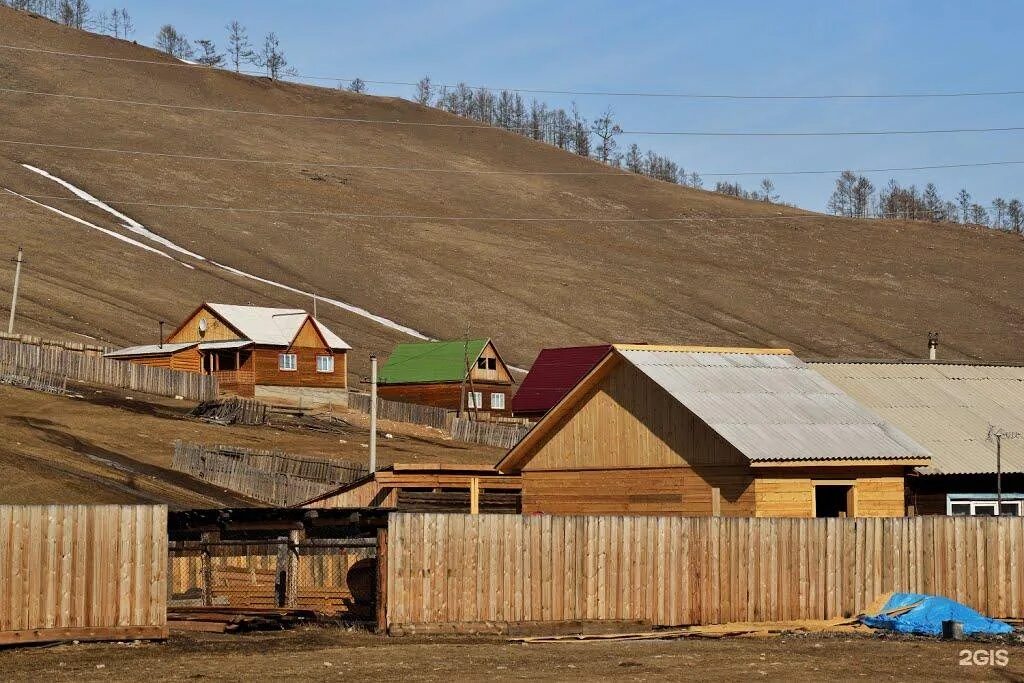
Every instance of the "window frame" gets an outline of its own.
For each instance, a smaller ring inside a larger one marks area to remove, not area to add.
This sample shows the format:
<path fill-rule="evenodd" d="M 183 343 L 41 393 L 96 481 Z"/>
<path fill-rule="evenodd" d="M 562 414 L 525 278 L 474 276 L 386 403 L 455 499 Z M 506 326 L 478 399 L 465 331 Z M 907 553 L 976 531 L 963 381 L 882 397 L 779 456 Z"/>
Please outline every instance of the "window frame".
<path fill-rule="evenodd" d="M 328 354 L 318 354 L 316 357 L 316 372 L 319 374 L 335 374 L 335 356 Z M 322 359 L 328 361 L 329 369 L 321 369 L 321 363 Z"/>
<path fill-rule="evenodd" d="M 480 410 L 484 409 L 482 405 L 483 401 L 483 391 L 467 391 L 467 409 Z M 477 406 L 473 404 L 477 402 Z"/>
<path fill-rule="evenodd" d="M 997 494 L 947 494 L 946 515 L 963 517 L 994 516 L 990 514 L 978 515 L 978 508 L 990 508 L 995 511 L 997 503 Z M 1002 498 L 1002 506 L 1000 510 L 1001 516 L 1020 517 L 1024 511 L 1024 494 L 1018 493 L 1003 493 Z M 954 514 L 953 510 L 954 506 L 964 506 L 968 506 L 968 512 L 964 514 L 960 513 Z M 1016 513 L 1009 513 L 1012 508 L 1016 508 Z"/>
<path fill-rule="evenodd" d="M 505 410 L 506 403 L 505 396 L 504 392 L 491 392 L 490 395 L 490 402 L 489 402 L 491 410 Z M 495 399 L 500 396 L 500 405 L 496 405 Z"/>
<path fill-rule="evenodd" d="M 278 371 L 291 372 L 297 372 L 297 362 L 298 358 L 296 353 L 288 353 L 279 353 Z M 291 367 L 286 363 L 286 359 L 291 359 Z"/>

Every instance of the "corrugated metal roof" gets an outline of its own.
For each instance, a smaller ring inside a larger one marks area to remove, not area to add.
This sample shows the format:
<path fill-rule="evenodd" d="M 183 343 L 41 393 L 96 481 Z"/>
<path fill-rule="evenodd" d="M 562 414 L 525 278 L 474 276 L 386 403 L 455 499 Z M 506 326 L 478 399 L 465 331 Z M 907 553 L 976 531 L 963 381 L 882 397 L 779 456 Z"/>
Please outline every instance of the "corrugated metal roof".
<path fill-rule="evenodd" d="M 842 363 L 814 362 L 811 366 L 857 399 L 904 431 L 932 452 L 932 465 L 919 471 L 926 474 L 973 474 L 994 473 L 996 468 L 995 444 L 986 439 L 990 424 L 1009 431 L 1024 431 L 1024 367 L 927 363 Z M 1002 467 L 1006 472 L 1024 472 L 1024 440 L 1003 440 Z"/>
<path fill-rule="evenodd" d="M 352 348 L 339 337 L 302 309 L 287 309 L 212 303 L 207 303 L 208 307 L 245 337 L 260 345 L 287 346 L 294 339 L 307 318 L 311 319 L 330 348 L 338 350 L 348 350 Z"/>
<path fill-rule="evenodd" d="M 795 356 L 777 353 L 649 350 L 633 347 L 616 347 L 620 354 L 753 461 L 861 459 L 916 459 L 929 457 L 928 451 L 905 434 L 860 404 Z"/>
<path fill-rule="evenodd" d="M 199 347 L 202 350 L 221 350 L 238 349 L 253 345 L 254 342 L 247 340 L 232 340 L 230 341 L 200 342 Z"/>
<path fill-rule="evenodd" d="M 144 345 L 124 348 L 110 352 L 104 354 L 104 357 L 113 358 L 168 354 L 189 348 L 197 345 L 197 342 L 188 342 L 186 343 L 166 343 L 162 345 Z"/>
<path fill-rule="evenodd" d="M 512 413 L 544 413 L 551 409 L 584 377 L 604 358 L 611 349 L 611 344 L 602 345 L 543 349 L 538 356 L 511 402 Z"/>
<path fill-rule="evenodd" d="M 489 342 L 488 338 L 474 340 L 412 342 L 398 344 L 378 373 L 378 381 L 382 384 L 426 383 L 437 382 L 461 382 L 467 376 L 467 364 L 471 365 L 475 362 Z"/>

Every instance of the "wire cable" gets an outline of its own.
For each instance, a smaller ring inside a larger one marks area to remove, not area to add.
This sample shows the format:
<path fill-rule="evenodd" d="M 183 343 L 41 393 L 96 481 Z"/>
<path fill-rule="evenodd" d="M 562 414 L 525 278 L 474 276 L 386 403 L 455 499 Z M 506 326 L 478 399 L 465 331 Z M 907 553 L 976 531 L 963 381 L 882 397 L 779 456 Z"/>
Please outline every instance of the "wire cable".
<path fill-rule="evenodd" d="M 362 124 L 461 129 L 466 130 L 486 130 L 498 132 L 515 132 L 488 124 L 408 121 L 300 114 L 161 103 L 134 100 L 116 99 L 9 88 L 0 88 L 0 93 L 47 97 L 135 106 L 141 106 L 199 112 L 315 120 Z M 847 131 L 672 131 L 622 130 L 621 134 L 628 135 L 651 136 L 730 137 L 829 137 L 852 136 L 894 136 L 911 135 L 1012 132 L 1024 131 L 1024 126 L 1008 126 L 1004 127 L 990 127 L 905 130 Z"/>
<path fill-rule="evenodd" d="M 600 171 L 559 171 L 463 169 L 428 167 L 333 163 L 308 160 L 286 160 L 198 155 L 116 148 L 96 147 L 6 139 L 0 139 L 0 145 L 22 146 L 73 151 L 78 151 L 212 162 L 280 166 L 305 166 L 349 170 L 476 175 L 571 176 L 593 176 L 613 178 L 649 178 L 647 176 L 610 166 Z M 794 175 L 833 175 L 848 171 L 861 174 L 870 173 L 895 172 L 1024 165 L 1024 160 L 1006 160 L 1002 161 L 970 162 L 896 167 L 874 168 L 714 172 L 698 173 L 701 177 L 726 177 L 755 176 L 764 177 Z"/>
<path fill-rule="evenodd" d="M 1024 90 L 1010 90 L 935 92 L 805 94 L 752 94 L 633 91 L 506 87 L 437 83 L 432 86 L 444 88 L 456 88 L 461 85 L 473 90 L 511 91 L 519 93 L 576 96 L 697 99 L 720 100 L 815 100 L 910 99 L 1017 96 L 1024 95 Z M 209 66 L 177 60 L 173 61 L 150 60 L 68 52 L 0 43 L 0 49 L 38 53 L 71 58 L 101 60 L 171 67 L 211 69 Z M 295 77 L 311 80 L 335 82 L 351 81 L 355 77 L 343 76 L 324 76 L 296 73 Z M 416 86 L 417 82 L 361 79 L 366 83 L 380 85 Z M 256 76 L 267 76 L 261 72 L 246 70 L 236 72 Z M 219 69 L 227 72 L 231 69 Z"/>

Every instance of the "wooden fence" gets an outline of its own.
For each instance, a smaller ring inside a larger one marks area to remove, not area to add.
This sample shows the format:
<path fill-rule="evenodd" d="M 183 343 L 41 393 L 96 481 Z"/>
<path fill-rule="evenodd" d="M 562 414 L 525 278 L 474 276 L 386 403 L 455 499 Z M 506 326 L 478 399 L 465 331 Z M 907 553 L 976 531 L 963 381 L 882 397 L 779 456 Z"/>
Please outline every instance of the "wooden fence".
<path fill-rule="evenodd" d="M 167 511 L 165 506 L 131 505 L 4 505 L 0 507 L 0 644 L 77 640 L 166 638 L 167 558 Z"/>
<path fill-rule="evenodd" d="M 74 381 L 95 384 L 165 396 L 180 396 L 186 399 L 198 401 L 215 398 L 219 389 L 216 379 L 206 375 L 147 366 L 90 355 L 57 347 L 43 346 L 0 340 L 0 361 L 6 361 L 16 366 L 54 375 L 60 375 Z"/>
<path fill-rule="evenodd" d="M 27 368 L 15 365 L 12 361 L 0 360 L 0 384 L 8 385 L 48 393 L 62 395 L 67 393 L 67 376 L 56 375 L 31 368 Z"/>
<path fill-rule="evenodd" d="M 368 471 L 362 466 L 346 462 L 297 458 L 277 451 L 264 451 L 225 446 L 208 446 L 176 441 L 172 468 L 200 479 L 275 506 L 286 507 L 299 504 L 366 475 Z"/>
<path fill-rule="evenodd" d="M 425 425 L 441 429 L 446 429 L 448 425 L 449 411 L 443 408 L 385 400 L 378 398 L 378 418 L 401 422 Z M 369 394 L 351 393 L 349 397 L 349 408 L 365 413 L 370 413 L 370 398 Z"/>
<path fill-rule="evenodd" d="M 387 624 L 392 631 L 415 630 L 415 625 L 462 627 L 498 622 L 595 620 L 644 620 L 663 625 L 836 618 L 856 615 L 880 595 L 893 590 L 945 595 L 995 618 L 1024 618 L 1024 518 L 929 517 L 856 519 L 695 518 L 634 516 L 532 516 L 393 513 L 390 517 L 387 544 Z"/>
<path fill-rule="evenodd" d="M 530 431 L 532 425 L 526 425 L 504 422 L 496 422 L 476 421 L 461 419 L 453 419 L 451 425 L 451 435 L 454 440 L 470 443 L 476 443 L 510 449 Z"/>
<path fill-rule="evenodd" d="M 8 334 L 4 332 L 0 332 L 0 340 L 5 340 L 23 343 L 38 346 L 52 347 L 70 350 L 88 355 L 97 356 L 102 356 L 103 354 L 114 350 L 114 348 L 95 344 L 90 344 L 82 342 L 75 342 L 64 340 L 56 340 L 43 338 L 30 335 L 16 334 Z"/>

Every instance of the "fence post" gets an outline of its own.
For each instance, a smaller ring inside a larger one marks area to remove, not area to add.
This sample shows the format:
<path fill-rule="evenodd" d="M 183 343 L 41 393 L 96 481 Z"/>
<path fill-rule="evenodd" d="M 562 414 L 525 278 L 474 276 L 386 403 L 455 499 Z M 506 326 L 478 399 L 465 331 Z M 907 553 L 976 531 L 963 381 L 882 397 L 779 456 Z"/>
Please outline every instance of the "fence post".
<path fill-rule="evenodd" d="M 298 589 L 299 557 L 299 551 L 298 544 L 304 539 L 304 532 L 301 530 L 291 530 L 289 534 L 287 548 L 287 573 L 285 585 L 285 606 L 291 608 L 296 606 Z"/>
<path fill-rule="evenodd" d="M 388 629 L 387 616 L 387 601 L 388 593 L 387 589 L 388 571 L 388 529 L 378 529 L 377 536 L 376 594 L 376 633 L 386 634 Z"/>
<path fill-rule="evenodd" d="M 204 606 L 213 606 L 213 586 L 214 580 L 210 544 L 219 541 L 220 536 L 219 532 L 203 532 L 201 535 L 202 571 L 203 581 L 203 602 Z"/>

